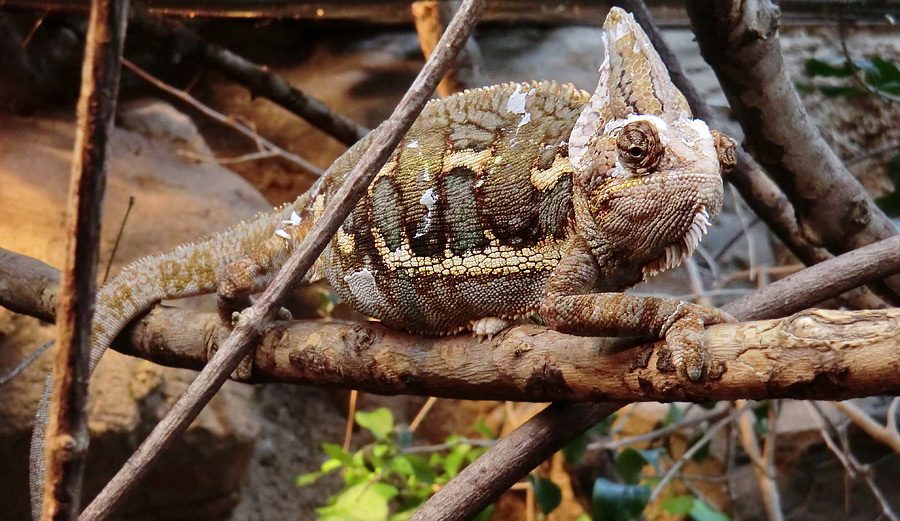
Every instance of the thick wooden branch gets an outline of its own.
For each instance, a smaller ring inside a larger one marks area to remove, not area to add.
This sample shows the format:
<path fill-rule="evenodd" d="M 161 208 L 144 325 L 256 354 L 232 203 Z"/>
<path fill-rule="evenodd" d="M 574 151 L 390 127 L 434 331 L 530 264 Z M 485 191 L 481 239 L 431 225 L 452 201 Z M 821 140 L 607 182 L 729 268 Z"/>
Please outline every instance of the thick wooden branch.
<path fill-rule="evenodd" d="M 454 398 L 529 401 L 695 401 L 785 398 L 835 400 L 900 392 L 900 309 L 862 311 L 807 310 L 787 318 L 712 326 L 707 330 L 711 357 L 711 376 L 700 384 L 691 384 L 677 377 L 665 342 L 643 345 L 626 339 L 573 337 L 532 324 L 509 329 L 492 341 L 479 343 L 467 335 L 425 337 L 393 331 L 376 322 L 353 324 L 310 322 L 275 323 L 256 346 L 252 382 L 285 382 L 349 388 L 380 394 L 411 394 Z M 159 307 L 129 329 L 115 349 L 166 365 L 199 369 L 205 362 L 205 349 L 214 342 L 221 326 L 215 314 Z"/>
<path fill-rule="evenodd" d="M 712 0 L 690 0 L 687 6 L 703 57 L 714 69 L 745 133 L 745 143 L 790 199 L 807 234 L 814 236 L 833 253 L 842 253 L 896 235 L 898 230 L 886 215 L 878 208 L 822 137 L 806 112 L 791 79 L 784 68 L 778 34 L 779 8 L 767 0 L 747 2 Z M 880 295 L 896 303 L 900 302 L 900 278 L 891 278 L 878 288 Z"/>
<path fill-rule="evenodd" d="M 565 400 L 694 400 L 779 397 L 837 399 L 897 391 L 900 375 L 889 364 L 897 358 L 896 320 L 900 311 L 895 309 L 875 312 L 808 311 L 787 319 L 709 327 L 713 365 L 718 376 L 702 385 L 683 385 L 671 371 L 663 343 L 628 349 L 624 339 L 571 337 L 532 324 L 512 328 L 490 342 L 480 342 L 468 336 L 423 337 L 390 330 L 377 323 L 345 324 L 316 322 L 276 323 L 256 346 L 252 382 L 279 381 L 355 388 L 383 394 L 424 394 L 460 398 L 536 401 Z M 900 238 L 892 238 L 822 263 L 792 275 L 727 306 L 730 312 L 745 319 L 788 315 L 858 285 L 900 270 Z M 159 306 L 125 331 L 113 348 L 165 365 L 198 369 L 204 366 L 209 347 L 227 334 L 215 314 Z M 0 259 L 8 259 L 9 265 L 0 264 L 0 272 L 13 281 L 33 272 L 40 262 L 0 250 Z M 11 298 L 0 291 L 0 305 L 26 300 L 34 303 L 33 313 L 43 313 L 40 299 Z M 38 286 L 30 290 L 53 293 L 54 287 Z"/>

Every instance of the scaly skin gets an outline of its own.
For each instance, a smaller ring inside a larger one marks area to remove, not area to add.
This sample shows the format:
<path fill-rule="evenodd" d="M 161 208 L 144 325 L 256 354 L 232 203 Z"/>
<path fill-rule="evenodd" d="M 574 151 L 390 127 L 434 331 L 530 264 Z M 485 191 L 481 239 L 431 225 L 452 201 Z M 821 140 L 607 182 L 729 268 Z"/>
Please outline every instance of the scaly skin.
<path fill-rule="evenodd" d="M 643 31 L 627 13 L 614 7 L 604 25 L 605 58 L 594 95 L 552 83 L 508 84 L 469 91 L 429 103 L 306 279 L 327 278 L 335 290 L 356 309 L 396 328 L 427 334 L 446 334 L 469 328 L 481 335 L 493 335 L 520 316 L 536 313 L 553 329 L 580 335 L 650 335 L 667 339 L 678 373 L 694 381 L 701 378 L 706 366 L 703 326 L 730 318 L 713 308 L 662 298 L 637 297 L 619 292 L 659 271 L 676 266 L 690 255 L 723 203 L 721 172 L 734 164 L 734 143 L 695 119 Z M 370 142 L 367 137 L 338 159 L 318 183 L 293 203 L 205 240 L 132 263 L 99 291 L 92 335 L 91 370 L 125 325 L 159 301 L 218 291 L 223 319 L 246 304 L 250 295 L 263 289 L 322 212 L 326 204 Z M 39 516 L 43 477 L 43 441 L 51 383 L 49 378 L 36 420 L 31 457 L 32 512 Z"/>

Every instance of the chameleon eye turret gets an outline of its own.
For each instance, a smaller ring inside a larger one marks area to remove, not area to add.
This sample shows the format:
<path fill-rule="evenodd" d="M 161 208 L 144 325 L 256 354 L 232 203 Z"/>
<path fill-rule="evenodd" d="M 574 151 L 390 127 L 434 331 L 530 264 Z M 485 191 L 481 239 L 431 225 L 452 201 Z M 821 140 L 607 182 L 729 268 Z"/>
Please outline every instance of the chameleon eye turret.
<path fill-rule="evenodd" d="M 656 167 L 659 163 L 665 151 L 654 126 L 647 121 L 633 121 L 620 129 L 617 140 L 618 153 L 620 162 L 639 173 L 644 173 Z"/>

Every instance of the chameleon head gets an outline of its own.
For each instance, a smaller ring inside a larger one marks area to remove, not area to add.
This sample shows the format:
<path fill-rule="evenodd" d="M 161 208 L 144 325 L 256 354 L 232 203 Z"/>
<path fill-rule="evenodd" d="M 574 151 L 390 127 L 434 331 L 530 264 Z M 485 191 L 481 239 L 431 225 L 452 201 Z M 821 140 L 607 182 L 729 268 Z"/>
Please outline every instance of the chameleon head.
<path fill-rule="evenodd" d="M 576 216 L 576 232 L 583 237 L 598 258 L 607 259 L 619 269 L 624 265 L 641 267 L 643 278 L 678 265 L 694 251 L 711 220 L 718 215 L 722 202 L 723 187 L 721 174 L 734 165 L 734 143 L 727 137 L 709 129 L 704 122 L 692 118 L 689 106 L 681 93 L 670 80 L 667 70 L 644 32 L 629 13 L 613 7 L 604 25 L 605 58 L 601 67 L 598 87 L 578 119 L 569 139 L 569 158 L 575 172 L 573 198 Z"/>

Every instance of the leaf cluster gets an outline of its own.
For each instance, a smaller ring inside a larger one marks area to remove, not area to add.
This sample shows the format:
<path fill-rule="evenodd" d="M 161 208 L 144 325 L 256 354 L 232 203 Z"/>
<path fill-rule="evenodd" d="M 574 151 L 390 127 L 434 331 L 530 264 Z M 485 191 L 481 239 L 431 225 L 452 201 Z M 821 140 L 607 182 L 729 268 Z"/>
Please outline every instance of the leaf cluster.
<path fill-rule="evenodd" d="M 433 494 L 485 451 L 488 447 L 477 447 L 458 436 L 450 436 L 442 448 L 427 454 L 409 451 L 412 434 L 403 427 L 395 427 L 392 414 L 388 409 L 383 408 L 370 412 L 356 412 L 355 423 L 372 434 L 374 441 L 351 453 L 336 444 L 324 443 L 322 448 L 329 458 L 321 466 L 320 470 L 299 476 L 296 480 L 298 487 L 313 484 L 322 477 L 340 470 L 344 482 L 342 488 L 328 499 L 327 505 L 317 510 L 320 521 L 405 521 Z M 487 520 L 493 508 L 489 507 L 476 519 Z"/>
<path fill-rule="evenodd" d="M 615 479 L 600 477 L 594 481 L 591 493 L 590 516 L 584 516 L 577 521 L 630 521 L 641 518 L 651 498 L 654 487 L 664 474 L 661 461 L 666 452 L 664 448 L 638 449 L 624 447 L 615 453 Z M 730 521 L 728 516 L 712 508 L 700 499 L 692 495 L 670 497 L 661 504 L 662 509 L 674 514 L 686 515 L 695 521 Z M 614 414 L 602 424 L 584 433 L 562 450 L 567 464 L 576 465 L 580 461 L 590 438 L 597 434 L 606 434 L 615 418 Z M 673 405 L 662 426 L 684 419 L 680 409 Z M 694 453 L 693 459 L 698 462 L 710 456 L 708 446 Z"/>
<path fill-rule="evenodd" d="M 808 91 L 817 91 L 829 97 L 842 96 L 846 97 L 870 94 L 883 94 L 889 96 L 895 96 L 900 95 L 900 69 L 898 65 L 876 55 L 867 60 L 855 60 L 851 62 L 845 58 L 834 58 L 826 59 L 810 58 L 805 63 L 805 73 L 813 82 L 808 84 L 797 84 L 800 89 Z M 816 79 L 826 79 L 826 81 L 816 81 Z M 836 79 L 846 81 L 828 81 Z"/>

